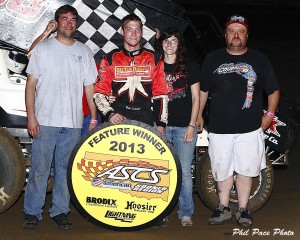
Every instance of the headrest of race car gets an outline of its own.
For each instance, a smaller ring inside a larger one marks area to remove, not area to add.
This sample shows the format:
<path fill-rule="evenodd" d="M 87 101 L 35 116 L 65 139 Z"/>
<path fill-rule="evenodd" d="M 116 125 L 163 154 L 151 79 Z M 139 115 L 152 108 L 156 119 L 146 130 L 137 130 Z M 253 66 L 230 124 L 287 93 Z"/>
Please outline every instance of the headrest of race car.
<path fill-rule="evenodd" d="M 28 62 L 28 60 L 25 54 L 14 51 L 4 51 L 4 58 L 8 69 L 13 72 L 16 73 L 22 73 L 25 67 Z"/>

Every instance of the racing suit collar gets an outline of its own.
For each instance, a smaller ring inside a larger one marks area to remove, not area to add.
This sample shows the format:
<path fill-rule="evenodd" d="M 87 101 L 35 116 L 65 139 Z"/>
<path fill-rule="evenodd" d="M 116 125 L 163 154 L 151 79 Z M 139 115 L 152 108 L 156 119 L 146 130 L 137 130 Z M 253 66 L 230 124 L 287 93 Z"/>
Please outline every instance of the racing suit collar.
<path fill-rule="evenodd" d="M 126 55 L 130 57 L 133 57 L 141 54 L 143 50 L 143 48 L 141 48 L 137 50 L 133 51 L 129 51 L 124 48 L 123 47 L 123 51 L 125 54 Z"/>

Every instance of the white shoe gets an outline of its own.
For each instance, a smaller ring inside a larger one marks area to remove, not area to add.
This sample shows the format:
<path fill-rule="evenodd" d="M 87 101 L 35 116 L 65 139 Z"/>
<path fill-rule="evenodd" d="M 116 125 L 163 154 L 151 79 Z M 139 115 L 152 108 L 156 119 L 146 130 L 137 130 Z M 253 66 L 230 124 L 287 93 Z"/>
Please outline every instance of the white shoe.
<path fill-rule="evenodd" d="M 188 226 L 192 226 L 193 225 L 193 221 L 192 223 L 191 217 L 187 216 L 183 216 L 181 219 L 181 225 L 184 227 Z"/>

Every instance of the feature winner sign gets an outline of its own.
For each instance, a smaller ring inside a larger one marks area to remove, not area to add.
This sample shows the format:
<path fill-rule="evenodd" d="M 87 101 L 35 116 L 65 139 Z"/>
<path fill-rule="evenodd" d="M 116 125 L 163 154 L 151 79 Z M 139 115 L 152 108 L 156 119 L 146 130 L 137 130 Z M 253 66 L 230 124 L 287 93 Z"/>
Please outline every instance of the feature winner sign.
<path fill-rule="evenodd" d="M 72 200 L 81 213 L 90 221 L 99 226 L 115 230 L 139 230 L 153 225 L 167 215 L 177 202 L 181 184 L 181 169 L 179 159 L 173 147 L 152 127 L 143 123 L 131 120 L 126 120 L 117 126 L 107 123 L 100 125 L 81 139 L 72 152 L 68 168 L 68 184 Z"/>

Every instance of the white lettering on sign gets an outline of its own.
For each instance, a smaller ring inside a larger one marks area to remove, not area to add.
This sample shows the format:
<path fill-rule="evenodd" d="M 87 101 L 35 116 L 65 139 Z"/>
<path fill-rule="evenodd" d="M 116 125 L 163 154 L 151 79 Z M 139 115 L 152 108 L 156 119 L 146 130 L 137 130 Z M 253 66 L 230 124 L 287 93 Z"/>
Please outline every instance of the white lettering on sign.
<path fill-rule="evenodd" d="M 0 188 L 0 201 L 4 202 L 3 203 L 4 206 L 6 203 L 6 198 L 7 200 L 9 198 L 9 194 L 8 196 L 4 191 L 4 187 Z"/>
<path fill-rule="evenodd" d="M 170 170 L 164 170 L 149 168 L 138 167 L 130 166 L 131 167 L 123 166 L 117 166 L 102 173 L 96 176 L 99 178 L 106 176 L 107 179 L 122 180 L 129 180 L 134 182 L 149 183 L 155 184 L 159 182 L 160 180 L 159 174 L 168 174 Z M 145 173 L 150 174 L 149 178 L 148 179 L 142 178 L 138 178 L 138 175 Z"/>

